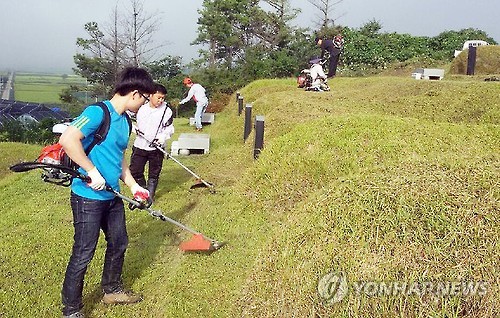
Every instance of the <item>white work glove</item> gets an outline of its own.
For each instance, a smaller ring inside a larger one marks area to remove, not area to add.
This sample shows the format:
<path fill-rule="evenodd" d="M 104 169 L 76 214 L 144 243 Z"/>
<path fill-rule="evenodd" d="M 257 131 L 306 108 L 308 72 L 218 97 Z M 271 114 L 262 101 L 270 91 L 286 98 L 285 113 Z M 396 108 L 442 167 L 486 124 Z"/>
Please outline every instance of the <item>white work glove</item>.
<path fill-rule="evenodd" d="M 157 139 L 159 144 L 162 145 L 164 144 L 167 139 L 167 137 L 168 135 L 164 132 L 158 134 L 156 139 Z"/>
<path fill-rule="evenodd" d="M 104 189 L 106 181 L 105 180 L 95 166 L 94 168 L 88 171 L 87 173 L 91 180 L 88 184 L 92 189 L 97 190 L 99 191 Z"/>
<path fill-rule="evenodd" d="M 133 195 L 134 199 L 140 202 L 148 201 L 148 200 L 150 196 L 149 191 L 140 186 L 138 183 L 136 183 L 131 187 L 131 191 Z"/>

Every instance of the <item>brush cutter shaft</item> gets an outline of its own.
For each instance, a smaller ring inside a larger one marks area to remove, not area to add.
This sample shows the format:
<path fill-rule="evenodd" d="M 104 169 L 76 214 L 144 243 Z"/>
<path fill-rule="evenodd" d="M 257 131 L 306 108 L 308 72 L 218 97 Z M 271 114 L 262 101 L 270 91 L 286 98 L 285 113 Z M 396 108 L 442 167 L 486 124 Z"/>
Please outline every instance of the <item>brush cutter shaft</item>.
<path fill-rule="evenodd" d="M 191 240 L 181 243 L 180 250 L 187 251 L 212 251 L 217 250 L 225 244 L 212 239 L 205 236 L 201 233 L 194 230 L 164 215 L 160 212 L 147 207 L 135 200 L 129 198 L 114 190 L 107 184 L 105 189 L 121 199 L 138 208 L 147 210 L 151 216 L 157 217 L 163 221 L 169 222 L 193 234 Z M 80 178 L 86 182 L 90 182 L 90 178 L 80 173 L 76 170 L 59 164 L 52 164 L 36 162 L 26 162 L 17 164 L 11 166 L 10 169 L 15 172 L 23 172 L 39 168 L 44 169 L 59 169 L 73 177 Z"/>
<path fill-rule="evenodd" d="M 172 156 L 162 148 L 156 145 L 155 146 L 156 148 L 164 154 L 164 156 L 171 159 L 182 167 L 196 178 L 198 179 L 202 179 L 199 176 L 192 171 L 179 161 L 175 158 Z"/>
<path fill-rule="evenodd" d="M 162 152 L 167 159 L 169 158 L 171 159 L 178 164 L 197 179 L 201 182 L 207 187 L 213 189 L 213 185 L 207 182 L 200 177 L 174 157 L 157 144 L 147 139 L 140 130 L 136 130 L 136 134 L 147 141 L 151 145 L 157 149 Z"/>
<path fill-rule="evenodd" d="M 147 211 L 150 215 L 158 218 L 162 220 L 173 224 L 193 234 L 197 235 L 201 235 L 206 239 L 212 242 L 215 242 L 215 240 L 211 239 L 196 231 L 179 222 L 164 215 L 160 212 L 152 209 L 148 207 L 145 207 L 138 202 L 125 196 L 122 194 L 110 188 L 106 190 L 113 192 L 113 193 L 118 197 L 122 199 L 127 202 L 132 204 L 139 208 L 141 208 Z"/>

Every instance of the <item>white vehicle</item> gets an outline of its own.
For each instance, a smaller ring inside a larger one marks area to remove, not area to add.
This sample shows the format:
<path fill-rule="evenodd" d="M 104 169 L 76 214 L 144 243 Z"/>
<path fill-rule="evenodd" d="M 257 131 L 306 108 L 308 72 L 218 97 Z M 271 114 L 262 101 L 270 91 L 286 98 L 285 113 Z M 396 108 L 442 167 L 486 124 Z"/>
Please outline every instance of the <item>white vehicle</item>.
<path fill-rule="evenodd" d="M 463 46 L 462 50 L 455 50 L 454 55 L 454 57 L 456 57 L 464 50 L 468 49 L 470 46 L 475 47 L 481 46 L 484 45 L 489 45 L 489 43 L 485 41 L 481 40 L 467 40 L 469 41 L 465 41 Z"/>

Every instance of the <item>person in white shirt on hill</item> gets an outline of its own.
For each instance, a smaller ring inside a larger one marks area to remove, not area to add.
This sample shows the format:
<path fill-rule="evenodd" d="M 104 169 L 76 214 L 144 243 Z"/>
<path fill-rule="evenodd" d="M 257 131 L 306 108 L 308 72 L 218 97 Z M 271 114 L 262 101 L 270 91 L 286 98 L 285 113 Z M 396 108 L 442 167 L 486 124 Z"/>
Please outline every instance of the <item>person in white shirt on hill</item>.
<path fill-rule="evenodd" d="M 324 91 L 329 91 L 330 89 L 327 83 L 327 76 L 324 72 L 323 67 L 321 64 L 321 58 L 317 57 L 313 57 L 309 62 L 311 65 L 310 69 L 311 83 L 311 87 L 307 89 L 309 90 Z"/>
<path fill-rule="evenodd" d="M 209 103 L 208 99 L 206 95 L 206 92 L 204 87 L 197 83 L 193 83 L 191 79 L 188 77 L 183 80 L 184 85 L 189 88 L 188 95 L 183 99 L 179 103 L 179 105 L 186 103 L 192 99 L 196 102 L 196 109 L 194 117 L 195 121 L 196 130 L 201 132 L 202 128 L 202 117 Z"/>

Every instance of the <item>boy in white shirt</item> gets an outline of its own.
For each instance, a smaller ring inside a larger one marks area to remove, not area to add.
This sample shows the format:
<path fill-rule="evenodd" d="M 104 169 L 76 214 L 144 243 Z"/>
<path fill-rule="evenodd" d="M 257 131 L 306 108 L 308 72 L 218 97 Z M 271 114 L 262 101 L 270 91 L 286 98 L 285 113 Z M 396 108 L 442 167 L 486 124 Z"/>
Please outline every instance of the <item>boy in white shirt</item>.
<path fill-rule="evenodd" d="M 173 119 L 173 112 L 164 101 L 167 93 L 166 88 L 160 84 L 156 84 L 156 93 L 152 94 L 148 103 L 141 107 L 137 113 L 137 136 L 134 143 L 129 167 L 132 175 L 137 182 L 143 187 L 147 188 L 150 194 L 150 198 L 154 200 L 154 197 L 163 163 L 164 153 L 157 149 L 157 147 L 165 148 L 165 141 L 169 139 L 174 132 Z M 147 183 L 144 174 L 146 163 L 149 163 Z"/>

